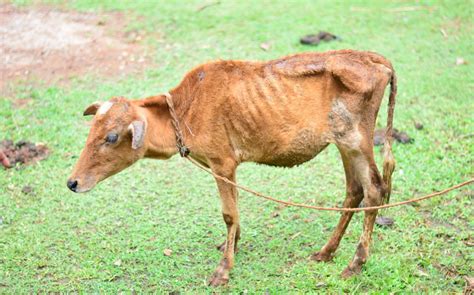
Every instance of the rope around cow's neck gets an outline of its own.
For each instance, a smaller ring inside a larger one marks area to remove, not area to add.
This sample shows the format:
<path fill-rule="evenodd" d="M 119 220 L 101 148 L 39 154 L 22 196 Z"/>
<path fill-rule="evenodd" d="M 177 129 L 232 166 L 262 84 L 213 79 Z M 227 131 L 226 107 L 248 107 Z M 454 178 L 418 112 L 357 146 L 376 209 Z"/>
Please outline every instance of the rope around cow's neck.
<path fill-rule="evenodd" d="M 165 93 L 166 102 L 168 106 L 170 112 L 171 120 L 173 126 L 175 130 L 176 142 L 177 147 L 179 152 L 182 157 L 186 157 L 189 155 L 190 151 L 188 147 L 187 148 L 184 142 L 184 138 L 180 128 L 179 120 L 176 113 L 174 108 L 174 104 L 170 93 Z"/>
<path fill-rule="evenodd" d="M 326 211 L 351 212 L 355 212 L 384 209 L 399 206 L 424 200 L 445 194 L 453 190 L 455 190 L 468 185 L 474 182 L 474 178 L 455 185 L 438 192 L 434 192 L 420 197 L 410 199 L 405 201 L 377 206 L 358 208 L 351 208 L 329 207 L 315 206 L 306 204 L 296 203 L 289 201 L 284 201 L 268 196 L 236 183 L 223 176 L 216 174 L 212 170 L 205 167 L 194 159 L 189 156 L 190 150 L 185 144 L 183 135 L 181 131 L 178 118 L 174 109 L 174 105 L 170 93 L 165 93 L 166 101 L 168 105 L 175 133 L 178 151 L 179 151 L 180 155 L 202 170 L 223 181 L 239 189 L 243 190 L 261 198 L 289 206 L 307 208 L 315 210 Z"/>

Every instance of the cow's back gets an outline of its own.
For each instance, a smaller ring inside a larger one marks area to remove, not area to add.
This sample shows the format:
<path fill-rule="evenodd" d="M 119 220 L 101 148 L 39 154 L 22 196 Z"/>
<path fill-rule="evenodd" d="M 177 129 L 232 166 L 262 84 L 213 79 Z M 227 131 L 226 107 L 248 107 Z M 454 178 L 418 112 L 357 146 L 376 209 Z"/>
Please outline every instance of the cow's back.
<path fill-rule="evenodd" d="M 239 161 L 250 161 L 279 166 L 291 166 L 300 164 L 311 159 L 327 146 L 332 141 L 329 123 L 329 117 L 334 107 L 334 102 L 338 99 L 351 100 L 353 109 L 361 105 L 353 101 L 360 100 L 371 91 L 375 79 L 371 72 L 372 63 L 380 57 L 369 53 L 346 51 L 335 51 L 321 54 L 317 53 L 301 54 L 267 62 L 221 61 L 205 65 L 195 69 L 194 76 L 199 77 L 197 83 L 201 85 L 196 92 L 201 101 L 199 105 L 200 113 L 206 120 L 202 124 L 212 124 L 204 129 L 220 135 L 214 138 L 222 143 L 222 137 L 226 138 Z M 350 111 L 357 113 L 357 108 Z"/>

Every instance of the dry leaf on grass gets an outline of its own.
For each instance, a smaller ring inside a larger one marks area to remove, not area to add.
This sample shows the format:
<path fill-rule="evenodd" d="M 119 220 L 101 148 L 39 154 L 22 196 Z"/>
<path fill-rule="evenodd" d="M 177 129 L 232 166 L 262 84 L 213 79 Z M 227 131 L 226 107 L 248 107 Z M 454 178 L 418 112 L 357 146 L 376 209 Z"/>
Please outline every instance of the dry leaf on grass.
<path fill-rule="evenodd" d="M 260 48 L 265 51 L 267 51 L 271 48 L 271 44 L 267 42 L 262 43 L 260 44 Z"/>
<path fill-rule="evenodd" d="M 457 66 L 462 65 L 466 65 L 468 63 L 465 59 L 461 57 L 457 57 L 456 59 L 456 63 L 455 63 Z"/>

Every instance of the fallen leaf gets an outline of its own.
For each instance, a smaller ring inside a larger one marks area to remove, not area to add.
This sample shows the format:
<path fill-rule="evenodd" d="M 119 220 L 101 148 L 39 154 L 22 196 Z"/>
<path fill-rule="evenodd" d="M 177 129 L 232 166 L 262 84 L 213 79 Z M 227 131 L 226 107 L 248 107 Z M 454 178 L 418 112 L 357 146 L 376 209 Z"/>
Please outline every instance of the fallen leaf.
<path fill-rule="evenodd" d="M 465 65 L 467 64 L 467 60 L 466 62 L 462 57 L 457 57 L 456 60 L 456 65 Z"/>
<path fill-rule="evenodd" d="M 171 256 L 171 255 L 173 251 L 170 249 L 165 249 L 163 252 L 164 255 L 167 256 Z"/>
<path fill-rule="evenodd" d="M 271 45 L 270 43 L 266 42 L 260 44 L 260 48 L 265 51 L 268 51 L 270 49 Z"/>
<path fill-rule="evenodd" d="M 420 277 L 429 277 L 429 274 L 424 271 L 425 270 L 420 267 L 418 267 L 417 273 L 416 275 Z"/>
<path fill-rule="evenodd" d="M 122 261 L 121 259 L 117 259 L 114 263 L 114 265 L 119 267 L 120 265 L 121 267 Z"/>
<path fill-rule="evenodd" d="M 327 286 L 326 283 L 322 282 L 317 282 L 319 283 L 316 283 L 315 287 L 317 288 L 321 288 Z"/>
<path fill-rule="evenodd" d="M 474 242 L 467 240 L 469 241 L 463 241 L 464 244 L 469 247 L 473 247 L 474 246 Z"/>
<path fill-rule="evenodd" d="M 441 27 L 440 31 L 445 39 L 446 37 L 447 39 L 448 35 L 444 29 L 442 28 Z"/>
<path fill-rule="evenodd" d="M 299 232 L 290 237 L 290 240 L 293 240 L 300 235 L 301 235 L 301 232 Z"/>

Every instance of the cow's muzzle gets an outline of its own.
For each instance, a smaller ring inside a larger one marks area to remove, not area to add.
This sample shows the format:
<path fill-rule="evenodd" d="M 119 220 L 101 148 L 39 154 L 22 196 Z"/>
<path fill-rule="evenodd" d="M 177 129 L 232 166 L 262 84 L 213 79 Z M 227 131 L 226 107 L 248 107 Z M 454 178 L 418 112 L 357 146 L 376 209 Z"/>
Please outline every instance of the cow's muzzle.
<path fill-rule="evenodd" d="M 76 180 L 69 179 L 67 182 L 67 186 L 71 191 L 76 192 L 77 192 L 78 181 Z"/>

